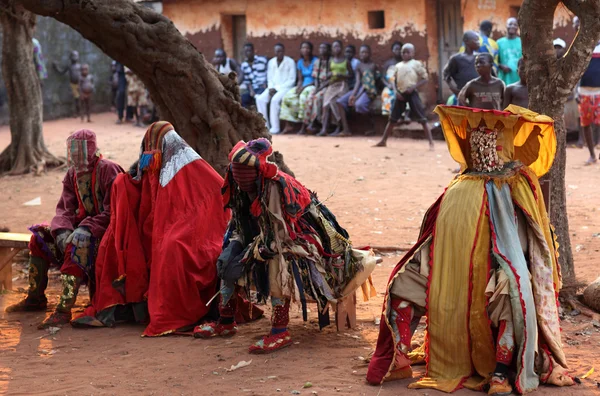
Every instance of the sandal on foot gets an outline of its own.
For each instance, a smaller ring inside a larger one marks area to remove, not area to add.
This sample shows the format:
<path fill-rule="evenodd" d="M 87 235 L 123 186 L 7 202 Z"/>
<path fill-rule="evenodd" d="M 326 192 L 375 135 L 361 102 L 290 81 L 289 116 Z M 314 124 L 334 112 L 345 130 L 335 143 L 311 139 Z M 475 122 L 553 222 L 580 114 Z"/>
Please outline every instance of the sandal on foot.
<path fill-rule="evenodd" d="M 195 338 L 209 338 L 219 336 L 223 337 L 232 336 L 236 334 L 238 329 L 236 323 L 226 324 L 217 323 L 213 322 L 214 323 L 208 323 L 196 326 L 194 329 L 193 334 Z"/>
<path fill-rule="evenodd" d="M 270 334 L 264 337 L 253 345 L 249 347 L 249 353 L 260 354 L 265 354 L 273 352 L 289 346 L 292 342 L 290 333 L 287 330 L 278 334 Z"/>

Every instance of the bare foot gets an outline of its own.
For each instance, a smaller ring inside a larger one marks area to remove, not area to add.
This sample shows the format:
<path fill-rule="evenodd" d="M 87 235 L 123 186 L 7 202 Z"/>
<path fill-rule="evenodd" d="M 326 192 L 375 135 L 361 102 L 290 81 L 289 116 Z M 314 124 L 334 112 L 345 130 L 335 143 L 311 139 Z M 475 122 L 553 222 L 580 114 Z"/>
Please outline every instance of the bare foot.
<path fill-rule="evenodd" d="M 89 117 L 87 120 L 88 123 L 92 123 L 91 119 Z"/>
<path fill-rule="evenodd" d="M 320 131 L 321 132 L 316 135 L 316 136 L 323 137 L 323 136 L 327 136 L 327 131 L 324 129 Z"/>
<path fill-rule="evenodd" d="M 380 142 L 373 146 L 374 147 L 386 147 L 386 142 L 384 141 L 380 141 Z"/>
<path fill-rule="evenodd" d="M 306 126 L 304 123 L 301 128 L 297 133 L 297 135 L 305 135 L 306 133 Z"/>
<path fill-rule="evenodd" d="M 280 133 L 284 135 L 287 134 L 293 133 L 293 128 L 291 127 L 286 126 L 286 128 L 284 128 L 284 130 Z"/>
<path fill-rule="evenodd" d="M 334 136 L 341 137 L 350 137 L 352 136 L 352 132 L 343 130 L 336 135 Z"/>

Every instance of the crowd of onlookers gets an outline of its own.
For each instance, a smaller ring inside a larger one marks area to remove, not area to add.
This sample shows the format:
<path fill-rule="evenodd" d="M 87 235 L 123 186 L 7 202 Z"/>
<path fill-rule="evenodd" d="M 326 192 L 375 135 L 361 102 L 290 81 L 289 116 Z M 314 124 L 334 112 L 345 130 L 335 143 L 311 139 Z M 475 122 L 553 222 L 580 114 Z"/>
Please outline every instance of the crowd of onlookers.
<path fill-rule="evenodd" d="M 247 43 L 244 48 L 245 61 L 240 65 L 221 49 L 216 50 L 213 65 L 222 74 L 236 73 L 240 85 L 241 101 L 244 107 L 255 106 L 264 117 L 271 134 L 285 133 L 314 134 L 318 136 L 348 136 L 352 134 L 347 119 L 347 114 L 351 108 L 357 113 L 367 115 L 372 127 L 373 102 L 377 96 L 382 95 L 381 112 L 390 117 L 391 122 L 386 129 L 386 135 L 379 145 L 384 145 L 392 123 L 412 119 L 421 123 L 433 146 L 431 134 L 427 125 L 425 111 L 418 95 L 418 88 L 427 82 L 428 74 L 424 64 L 414 59 L 415 49 L 412 44 L 396 42 L 392 45 L 392 57 L 383 66 L 383 70 L 371 60 L 371 48 L 365 44 L 361 45 L 356 59 L 356 49 L 352 44 L 345 47 L 338 39 L 332 43 L 319 44 L 318 55 L 314 55 L 313 43 L 306 41 L 302 42 L 300 50 L 301 57 L 296 61 L 286 55 L 283 43 L 274 46 L 275 57 L 269 60 L 256 54 L 252 43 Z"/>

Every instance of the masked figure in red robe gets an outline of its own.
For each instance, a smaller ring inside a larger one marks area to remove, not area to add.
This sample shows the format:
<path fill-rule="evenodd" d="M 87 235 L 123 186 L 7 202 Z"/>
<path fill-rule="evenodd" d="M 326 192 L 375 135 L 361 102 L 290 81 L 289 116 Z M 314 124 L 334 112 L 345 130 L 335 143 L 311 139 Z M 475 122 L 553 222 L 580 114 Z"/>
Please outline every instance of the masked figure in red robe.
<path fill-rule="evenodd" d="M 357 288 L 364 284 L 364 290 L 369 290 L 370 275 L 374 268 L 376 260 L 371 251 L 353 249 L 347 232 L 337 222 L 336 218 L 316 196 L 294 178 L 278 169 L 276 165 L 268 160 L 273 151 L 268 139 L 257 139 L 247 143 L 240 141 L 229 154 L 230 163 L 222 190 L 225 207 L 233 209 L 232 218 L 225 240 L 225 246 L 217 264 L 221 281 L 220 321 L 197 326 L 194 332 L 195 337 L 231 336 L 237 332 L 235 313 L 239 309 L 234 294 L 237 287 L 248 287 L 252 284 L 257 289 L 259 301 L 270 297 L 273 309 L 271 332 L 249 348 L 249 353 L 268 353 L 290 345 L 292 341 L 288 328 L 290 302 L 298 302 L 302 304 L 304 320 L 308 320 L 306 304 L 308 299 L 316 301 L 318 305 L 319 322 L 322 328 L 329 323 L 328 307 L 354 295 Z M 366 299 L 374 294 L 364 292 Z"/>
<path fill-rule="evenodd" d="M 157 336 L 174 332 L 196 324 L 209 313 L 208 303 L 218 290 L 216 265 L 230 213 L 223 209 L 220 190 L 223 180 L 175 131 L 172 125 L 164 121 L 155 123 L 149 127 L 143 140 L 138 165 L 128 174 L 119 175 L 113 186 L 113 209 L 110 226 L 100 246 L 96 270 L 97 293 L 83 315 L 71 321 L 74 327 L 111 326 L 122 320 L 133 319 L 138 322 L 149 323 L 143 334 L 147 336 Z"/>
<path fill-rule="evenodd" d="M 20 302 L 6 308 L 6 312 L 31 311 L 45 311 L 47 307 L 47 300 L 45 293 L 48 283 L 48 270 L 50 265 L 60 267 L 63 287 L 59 302 L 54 312 L 39 325 L 40 329 L 68 323 L 71 319 L 71 310 L 75 303 L 80 285 L 87 282 L 91 295 L 94 291 L 94 265 L 99 244 L 108 226 L 110 218 L 111 187 L 116 177 L 122 170 L 120 166 L 108 160 L 102 158 L 97 148 L 95 133 L 89 130 L 78 130 L 67 139 L 67 157 L 69 168 L 63 182 L 63 191 L 56 208 L 56 214 L 50 225 L 44 224 L 32 226 L 30 230 L 33 234 L 30 241 L 29 286 L 27 297 Z"/>

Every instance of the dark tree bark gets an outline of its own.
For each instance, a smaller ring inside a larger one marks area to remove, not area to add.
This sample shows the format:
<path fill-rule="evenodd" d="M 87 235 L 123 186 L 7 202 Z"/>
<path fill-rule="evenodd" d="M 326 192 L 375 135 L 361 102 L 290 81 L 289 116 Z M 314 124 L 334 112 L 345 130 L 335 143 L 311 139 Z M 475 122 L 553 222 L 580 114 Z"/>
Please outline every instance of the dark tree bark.
<path fill-rule="evenodd" d="M 0 155 L 0 173 L 17 174 L 26 173 L 34 169 L 38 171 L 47 167 L 60 165 L 61 161 L 49 152 L 44 143 L 42 131 L 42 122 L 43 112 L 41 86 L 33 61 L 33 50 L 32 39 L 36 16 L 11 0 L 1 0 L 0 5 L 0 22 L 3 34 L 2 59 L 2 70 L 7 92 L 10 120 L 11 143 Z"/>
<path fill-rule="evenodd" d="M 229 76 L 221 75 L 206 61 L 204 57 L 175 27 L 169 19 L 149 9 L 127 0 L 16 0 L 30 11 L 40 15 L 52 17 L 72 27 L 100 48 L 110 57 L 126 65 L 141 78 L 148 89 L 162 119 L 171 122 L 179 134 L 206 160 L 222 175 L 228 162 L 227 155 L 235 143 L 242 139 L 246 141 L 261 137 L 271 138 L 259 113 L 242 108 L 239 102 L 239 92 L 234 75 Z M 280 155 L 276 155 L 280 165 L 287 171 Z"/>
<path fill-rule="evenodd" d="M 519 13 L 519 18 L 529 93 L 529 105 L 532 110 L 554 118 L 557 137 L 557 148 L 556 157 L 549 175 L 551 182 L 550 216 L 559 238 L 560 265 L 566 285 L 575 284 L 575 275 L 567 215 L 565 177 L 566 155 L 566 131 L 563 118 L 565 102 L 590 62 L 593 49 L 600 38 L 600 0 L 563 0 L 562 3 L 571 11 L 580 18 L 580 29 L 567 53 L 562 59 L 557 59 L 553 46 L 553 25 L 555 9 L 559 4 L 560 0 L 524 0 Z"/>

